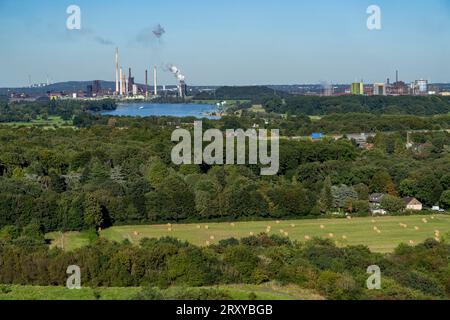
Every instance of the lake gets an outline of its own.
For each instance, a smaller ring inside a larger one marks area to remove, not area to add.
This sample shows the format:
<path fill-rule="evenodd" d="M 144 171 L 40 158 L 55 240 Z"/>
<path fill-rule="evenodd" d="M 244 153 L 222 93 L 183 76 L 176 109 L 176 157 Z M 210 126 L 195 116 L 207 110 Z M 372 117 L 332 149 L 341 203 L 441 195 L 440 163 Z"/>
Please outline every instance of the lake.
<path fill-rule="evenodd" d="M 201 104 L 162 104 L 141 102 L 143 103 L 136 103 L 118 104 L 117 109 L 112 111 L 105 111 L 101 113 L 102 115 L 121 116 L 143 117 L 154 116 L 163 116 L 186 117 L 190 116 L 200 118 L 218 119 L 221 117 L 215 116 L 209 116 L 206 114 L 217 111 L 217 107 L 215 105 Z"/>

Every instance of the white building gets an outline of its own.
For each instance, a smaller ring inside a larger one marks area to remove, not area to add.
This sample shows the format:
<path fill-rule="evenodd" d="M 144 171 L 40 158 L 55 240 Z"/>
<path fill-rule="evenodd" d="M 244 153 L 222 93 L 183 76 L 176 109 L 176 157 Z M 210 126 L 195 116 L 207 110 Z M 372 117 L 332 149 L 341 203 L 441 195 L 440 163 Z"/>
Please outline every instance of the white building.
<path fill-rule="evenodd" d="M 375 83 L 374 85 L 373 94 L 376 95 L 383 95 L 383 96 L 387 95 L 386 85 L 383 83 Z"/>

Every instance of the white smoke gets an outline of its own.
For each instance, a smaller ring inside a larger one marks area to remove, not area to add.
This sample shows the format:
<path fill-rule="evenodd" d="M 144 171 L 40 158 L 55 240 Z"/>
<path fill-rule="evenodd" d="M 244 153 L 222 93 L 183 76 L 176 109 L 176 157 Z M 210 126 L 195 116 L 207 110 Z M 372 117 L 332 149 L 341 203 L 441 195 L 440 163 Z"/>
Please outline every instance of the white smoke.
<path fill-rule="evenodd" d="M 178 81 L 183 81 L 185 80 L 185 76 L 182 73 L 180 69 L 179 69 L 174 65 L 168 65 L 168 68 L 171 73 L 176 77 Z"/>

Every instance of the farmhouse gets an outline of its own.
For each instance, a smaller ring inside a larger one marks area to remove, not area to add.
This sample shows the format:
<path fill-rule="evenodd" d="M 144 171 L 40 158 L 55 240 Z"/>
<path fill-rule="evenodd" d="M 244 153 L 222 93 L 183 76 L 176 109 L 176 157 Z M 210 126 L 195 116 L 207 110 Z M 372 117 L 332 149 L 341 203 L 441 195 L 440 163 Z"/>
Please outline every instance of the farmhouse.
<path fill-rule="evenodd" d="M 422 211 L 423 207 L 422 203 L 415 198 L 413 197 L 407 197 L 403 199 L 406 205 L 406 210 L 417 211 Z"/>
<path fill-rule="evenodd" d="M 382 200 L 385 195 L 386 194 L 378 193 L 373 193 L 375 194 L 371 194 L 369 199 L 371 204 L 378 205 L 378 206 L 380 205 Z"/>
<path fill-rule="evenodd" d="M 386 215 L 387 213 L 388 212 L 381 207 L 381 202 L 385 194 L 379 193 L 373 193 L 375 194 L 371 194 L 369 198 L 370 204 L 370 210 L 373 216 L 374 215 Z"/>

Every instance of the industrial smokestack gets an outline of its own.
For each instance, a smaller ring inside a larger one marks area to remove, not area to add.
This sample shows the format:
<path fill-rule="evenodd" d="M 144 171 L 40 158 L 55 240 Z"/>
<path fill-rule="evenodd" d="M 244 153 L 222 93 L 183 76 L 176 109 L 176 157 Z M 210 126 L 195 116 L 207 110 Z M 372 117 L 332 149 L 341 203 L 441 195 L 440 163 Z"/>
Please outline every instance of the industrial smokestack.
<path fill-rule="evenodd" d="M 156 96 L 158 95 L 157 84 L 157 68 L 158 67 L 154 66 L 154 95 Z"/>
<path fill-rule="evenodd" d="M 128 93 L 132 93 L 133 89 L 132 87 L 133 85 L 133 81 L 131 68 L 129 68 L 129 75 L 127 85 L 127 89 Z"/>
<path fill-rule="evenodd" d="M 125 95 L 126 95 L 127 90 L 126 83 L 126 75 L 124 71 L 122 74 L 122 94 Z"/>
<path fill-rule="evenodd" d="M 115 92 L 117 94 L 119 94 L 119 50 L 120 49 L 116 48 L 116 53 L 115 57 L 116 63 L 116 80 L 115 87 L 116 85 Z"/>
<path fill-rule="evenodd" d="M 148 97 L 148 70 L 145 70 L 145 96 Z"/>
<path fill-rule="evenodd" d="M 119 88 L 119 95 L 122 95 L 123 93 L 123 73 L 122 68 L 120 68 L 120 72 L 118 73 L 120 73 Z"/>

